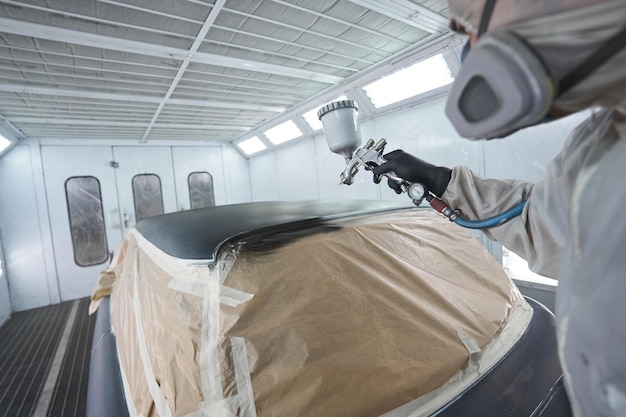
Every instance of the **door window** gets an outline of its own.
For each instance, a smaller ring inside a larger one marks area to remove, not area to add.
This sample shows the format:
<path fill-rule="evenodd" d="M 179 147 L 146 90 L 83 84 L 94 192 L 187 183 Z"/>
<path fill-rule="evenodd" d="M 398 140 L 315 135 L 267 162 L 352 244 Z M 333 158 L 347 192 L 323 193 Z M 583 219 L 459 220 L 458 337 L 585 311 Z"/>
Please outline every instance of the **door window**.
<path fill-rule="evenodd" d="M 108 248 L 107 244 L 102 203 L 100 184 L 97 178 L 89 176 L 82 177 L 71 177 L 66 181 L 65 186 L 75 263 L 80 266 L 89 266 L 104 263 L 108 258 Z"/>
<path fill-rule="evenodd" d="M 161 183 L 159 176 L 154 174 L 140 174 L 133 177 L 132 182 L 133 197 L 134 201 L 136 221 L 137 222 L 147 218 L 163 214 L 164 213 Z"/>
<path fill-rule="evenodd" d="M 207 172 L 193 172 L 188 177 L 188 181 L 191 209 L 201 208 L 215 206 L 215 201 L 212 176 Z"/>

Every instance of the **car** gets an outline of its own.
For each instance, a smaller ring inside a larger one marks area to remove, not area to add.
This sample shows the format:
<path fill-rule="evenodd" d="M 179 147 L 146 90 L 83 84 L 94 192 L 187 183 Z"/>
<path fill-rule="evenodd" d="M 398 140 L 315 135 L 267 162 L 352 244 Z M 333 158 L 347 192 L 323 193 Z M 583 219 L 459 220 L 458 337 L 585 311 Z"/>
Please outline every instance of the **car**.
<path fill-rule="evenodd" d="M 571 416 L 558 359 L 553 313 L 534 300 L 524 297 L 501 267 L 473 236 L 433 211 L 396 201 L 307 201 L 243 203 L 172 213 L 143 220 L 128 234 L 94 291 L 91 311 L 98 312 L 91 363 L 88 393 L 88 416 L 432 416 Z"/>

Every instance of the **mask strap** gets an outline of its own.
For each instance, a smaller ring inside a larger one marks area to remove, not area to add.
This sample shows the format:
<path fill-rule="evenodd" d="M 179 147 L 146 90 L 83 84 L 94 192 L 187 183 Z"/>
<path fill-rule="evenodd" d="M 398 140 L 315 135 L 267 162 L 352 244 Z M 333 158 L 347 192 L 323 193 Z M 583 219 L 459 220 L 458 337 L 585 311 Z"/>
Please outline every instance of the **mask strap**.
<path fill-rule="evenodd" d="M 562 95 L 589 75 L 596 69 L 601 66 L 626 45 L 626 26 L 605 43 L 600 49 L 595 52 L 580 65 L 562 79 L 559 83 L 559 95 Z"/>
<path fill-rule="evenodd" d="M 477 39 L 481 36 L 486 32 L 490 19 L 494 9 L 496 0 L 486 0 L 481 16 L 481 21 L 480 19 L 477 35 Z M 460 59 L 463 63 L 471 49 L 470 39 L 467 39 L 462 49 Z"/>
<path fill-rule="evenodd" d="M 489 23 L 495 7 L 496 0 L 486 0 L 482 13 L 481 18 L 478 29 L 477 38 L 479 38 L 487 31 Z"/>

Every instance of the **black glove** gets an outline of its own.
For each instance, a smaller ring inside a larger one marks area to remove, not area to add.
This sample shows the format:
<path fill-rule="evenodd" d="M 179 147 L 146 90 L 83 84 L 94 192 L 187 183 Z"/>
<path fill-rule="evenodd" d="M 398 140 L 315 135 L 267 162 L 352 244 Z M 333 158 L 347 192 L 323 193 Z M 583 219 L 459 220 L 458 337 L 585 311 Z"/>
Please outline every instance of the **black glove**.
<path fill-rule="evenodd" d="M 452 170 L 446 167 L 441 167 L 435 166 L 401 150 L 395 150 L 383 156 L 386 162 L 379 166 L 373 167 L 372 171 L 374 174 L 374 182 L 378 184 L 381 179 L 381 174 L 393 171 L 399 177 L 411 183 L 418 182 L 423 184 L 428 190 L 440 198 L 446 189 L 451 177 Z M 399 184 L 392 180 L 388 180 L 389 186 L 399 195 L 402 191 Z"/>

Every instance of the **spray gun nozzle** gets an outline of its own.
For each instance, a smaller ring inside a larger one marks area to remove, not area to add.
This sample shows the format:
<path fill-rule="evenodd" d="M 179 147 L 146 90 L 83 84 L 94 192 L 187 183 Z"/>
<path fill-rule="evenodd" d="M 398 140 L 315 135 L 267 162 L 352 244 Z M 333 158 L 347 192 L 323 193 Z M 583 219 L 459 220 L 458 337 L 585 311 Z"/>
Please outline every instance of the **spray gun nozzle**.
<path fill-rule="evenodd" d="M 340 184 L 344 184 L 349 185 L 353 184 L 354 180 L 354 176 L 357 174 L 359 167 L 359 161 L 357 157 L 353 157 L 346 160 L 346 167 L 344 171 L 340 175 Z"/>

